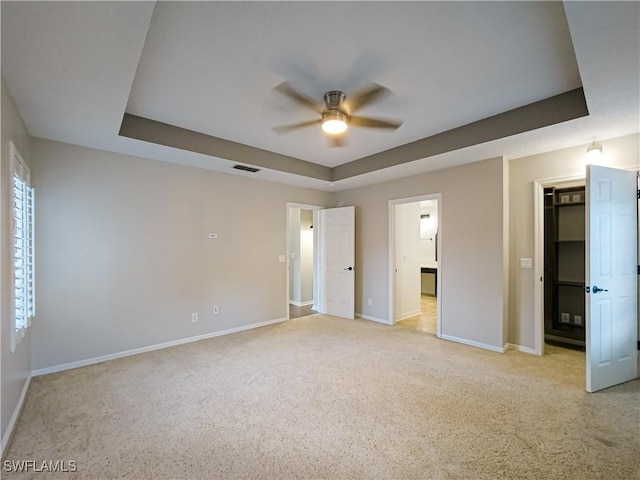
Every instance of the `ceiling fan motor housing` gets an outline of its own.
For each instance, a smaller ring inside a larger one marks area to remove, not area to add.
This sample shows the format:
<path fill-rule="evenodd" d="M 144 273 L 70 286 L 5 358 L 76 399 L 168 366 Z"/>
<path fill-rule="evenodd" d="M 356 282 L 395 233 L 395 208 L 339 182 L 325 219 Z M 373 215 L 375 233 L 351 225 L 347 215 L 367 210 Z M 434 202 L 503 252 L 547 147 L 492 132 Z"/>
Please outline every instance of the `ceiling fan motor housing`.
<path fill-rule="evenodd" d="M 324 98 L 325 103 L 328 110 L 335 110 L 340 109 L 341 105 L 346 97 L 345 93 L 338 91 L 328 91 L 330 92 L 325 93 Z"/>
<path fill-rule="evenodd" d="M 274 90 L 288 97 L 295 102 L 303 106 L 321 114 L 321 119 L 306 121 L 274 128 L 277 133 L 285 133 L 297 129 L 320 124 L 323 131 L 331 135 L 339 135 L 346 131 L 349 123 L 359 127 L 363 127 L 396 130 L 403 122 L 380 118 L 356 116 L 352 114 L 363 107 L 378 101 L 389 92 L 388 88 L 372 83 L 364 89 L 351 96 L 349 104 L 345 104 L 346 94 L 338 90 L 327 91 L 323 96 L 325 106 L 321 111 L 319 102 L 292 87 L 288 82 L 283 82 L 274 88 Z M 341 146 L 345 143 L 338 143 L 334 141 L 333 146 Z"/>

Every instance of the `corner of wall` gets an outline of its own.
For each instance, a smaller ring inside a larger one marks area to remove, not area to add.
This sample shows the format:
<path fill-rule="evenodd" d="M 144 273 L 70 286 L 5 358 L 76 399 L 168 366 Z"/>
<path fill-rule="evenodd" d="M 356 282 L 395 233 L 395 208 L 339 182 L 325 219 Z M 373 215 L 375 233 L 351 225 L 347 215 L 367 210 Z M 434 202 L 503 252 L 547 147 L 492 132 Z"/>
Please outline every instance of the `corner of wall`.
<path fill-rule="evenodd" d="M 11 330 L 10 322 L 11 314 L 8 300 L 11 296 L 10 283 L 12 272 L 7 261 L 12 243 L 9 240 L 10 225 L 9 220 L 13 214 L 9 210 L 10 181 L 9 168 L 10 158 L 9 143 L 13 142 L 24 159 L 29 163 L 31 139 L 15 103 L 2 77 L 0 81 L 1 125 L 0 188 L 1 221 L 0 252 L 0 318 L 3 333 Z M 31 327 L 15 352 L 10 354 L 9 335 L 2 335 L 0 339 L 1 375 L 0 424 L 1 448 L 3 453 L 9 441 L 23 405 L 31 376 L 31 338 L 33 327 Z"/>
<path fill-rule="evenodd" d="M 25 381 L 17 403 L 8 422 L 6 429 L 2 434 L 0 446 L 0 458 L 4 459 L 4 455 L 9 444 L 12 438 L 19 418 L 22 412 L 32 376 L 30 372 Z"/>
<path fill-rule="evenodd" d="M 503 260 L 503 336 L 502 340 L 503 345 L 508 343 L 509 335 L 509 270 L 510 254 L 509 231 L 510 227 L 509 206 L 509 161 L 504 157 L 502 157 L 502 167 L 503 177 L 502 181 L 503 225 L 503 237 L 502 242 Z"/>

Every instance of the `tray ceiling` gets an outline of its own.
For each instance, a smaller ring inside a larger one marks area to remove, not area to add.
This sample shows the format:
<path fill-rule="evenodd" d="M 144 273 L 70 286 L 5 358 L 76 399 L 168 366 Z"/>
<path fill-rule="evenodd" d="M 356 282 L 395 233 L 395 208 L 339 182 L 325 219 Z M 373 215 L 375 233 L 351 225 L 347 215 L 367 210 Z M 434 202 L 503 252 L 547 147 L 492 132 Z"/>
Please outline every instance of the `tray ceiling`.
<path fill-rule="evenodd" d="M 464 162 L 502 155 L 511 158 L 638 130 L 638 4 L 555 2 L 157 2 L 2 2 L 2 74 L 32 135 L 92 147 L 224 171 L 235 161 L 263 167 L 262 178 L 324 189 L 330 181 L 346 187 Z M 396 132 L 350 127 L 345 148 L 332 148 L 318 126 L 280 135 L 273 132 L 273 126 L 314 119 L 314 114 L 272 90 L 282 81 L 289 81 L 302 92 L 319 100 L 327 90 L 358 91 L 372 81 L 388 87 L 392 94 L 358 114 L 404 120 Z M 602 65 L 621 65 L 617 72 L 602 72 Z M 614 76 L 620 88 L 608 89 Z M 125 113 L 129 121 L 118 136 Z M 526 108 L 536 109 L 537 122 Z"/>

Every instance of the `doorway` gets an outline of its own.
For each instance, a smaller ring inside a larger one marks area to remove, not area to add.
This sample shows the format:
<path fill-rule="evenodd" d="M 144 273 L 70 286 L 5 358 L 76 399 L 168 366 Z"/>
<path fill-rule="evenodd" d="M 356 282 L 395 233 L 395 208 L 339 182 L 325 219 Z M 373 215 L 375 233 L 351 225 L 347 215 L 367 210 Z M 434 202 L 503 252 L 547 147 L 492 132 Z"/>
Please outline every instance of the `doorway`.
<path fill-rule="evenodd" d="M 555 185 L 544 188 L 544 304 L 544 342 L 548 344 L 585 351 L 585 245 L 586 232 L 585 225 L 585 187 L 583 183 L 578 185 Z"/>
<path fill-rule="evenodd" d="M 557 191 L 568 190 L 585 186 L 585 177 L 581 176 L 552 179 L 542 182 L 535 182 L 534 197 L 534 217 L 535 225 L 534 240 L 536 283 L 535 288 L 535 320 L 536 324 L 534 352 L 538 355 L 544 355 L 545 339 L 551 339 L 552 343 L 563 339 L 549 329 L 552 324 L 560 324 L 563 319 L 567 324 L 559 327 L 566 330 L 570 328 L 568 322 L 577 323 L 571 312 L 558 311 L 558 302 L 553 299 L 553 293 L 555 288 L 553 266 L 559 266 L 555 260 L 556 252 L 549 249 L 563 249 L 563 245 L 554 245 L 556 240 L 554 215 L 549 215 L 549 210 L 556 210 L 555 203 L 559 204 L 562 200 L 557 195 Z M 584 342 L 576 341 L 569 338 L 563 341 L 565 347 L 572 344 L 577 347 L 583 346 Z M 568 200 L 564 208 L 573 209 Z M 561 314 L 569 313 L 569 321 Z M 578 330 L 580 326 L 572 326 L 572 330 Z M 559 290 L 570 288 L 559 286 Z M 552 196 L 552 192 L 556 192 L 556 197 Z M 584 221 L 581 226 L 584 230 Z M 584 260 L 582 264 L 584 270 Z M 584 278 L 582 282 L 584 287 Z"/>
<path fill-rule="evenodd" d="M 639 361 L 637 353 L 638 307 L 638 292 L 636 272 L 638 241 L 637 171 L 592 165 L 586 165 L 586 182 L 580 177 L 580 183 L 586 183 L 583 219 L 573 227 L 563 227 L 559 224 L 560 212 L 553 213 L 557 231 L 553 239 L 556 244 L 554 253 L 557 257 L 566 256 L 564 268 L 560 258 L 555 259 L 553 266 L 556 270 L 549 275 L 545 247 L 548 228 L 544 213 L 549 208 L 569 210 L 563 215 L 568 218 L 581 202 L 581 189 L 571 187 L 572 180 L 566 180 L 561 189 L 554 186 L 559 182 L 546 182 L 534 181 L 536 281 L 535 292 L 536 354 L 544 355 L 546 332 L 544 327 L 547 304 L 542 291 L 549 285 L 579 288 L 578 293 L 563 302 L 558 300 L 553 303 L 555 326 L 585 328 L 586 364 L 586 391 L 592 392 L 637 378 Z M 565 247 L 564 243 L 585 242 L 583 258 L 574 246 Z M 575 310 L 584 310 L 584 315 L 576 314 Z M 577 277 L 583 270 L 584 276 Z"/>
<path fill-rule="evenodd" d="M 318 312 L 319 308 L 318 255 L 318 211 L 323 207 L 303 204 L 287 203 L 287 253 L 286 257 L 287 269 L 287 315 L 289 319 L 307 316 Z"/>
<path fill-rule="evenodd" d="M 441 239 L 442 209 L 441 194 L 434 194 L 389 201 L 390 235 L 390 309 L 389 313 L 390 323 L 431 334 L 439 337 L 441 333 L 441 277 L 442 265 L 441 261 L 442 243 Z"/>

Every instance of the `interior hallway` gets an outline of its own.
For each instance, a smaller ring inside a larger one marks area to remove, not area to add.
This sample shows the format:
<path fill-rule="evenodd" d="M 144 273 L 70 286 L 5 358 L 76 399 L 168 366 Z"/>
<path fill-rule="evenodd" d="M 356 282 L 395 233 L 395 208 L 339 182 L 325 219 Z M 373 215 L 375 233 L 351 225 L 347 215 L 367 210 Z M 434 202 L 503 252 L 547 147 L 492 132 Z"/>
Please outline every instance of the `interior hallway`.
<path fill-rule="evenodd" d="M 417 315 L 395 323 L 399 326 L 409 328 L 434 335 L 437 335 L 437 297 L 432 295 L 425 294 L 421 294 L 421 313 Z"/>

